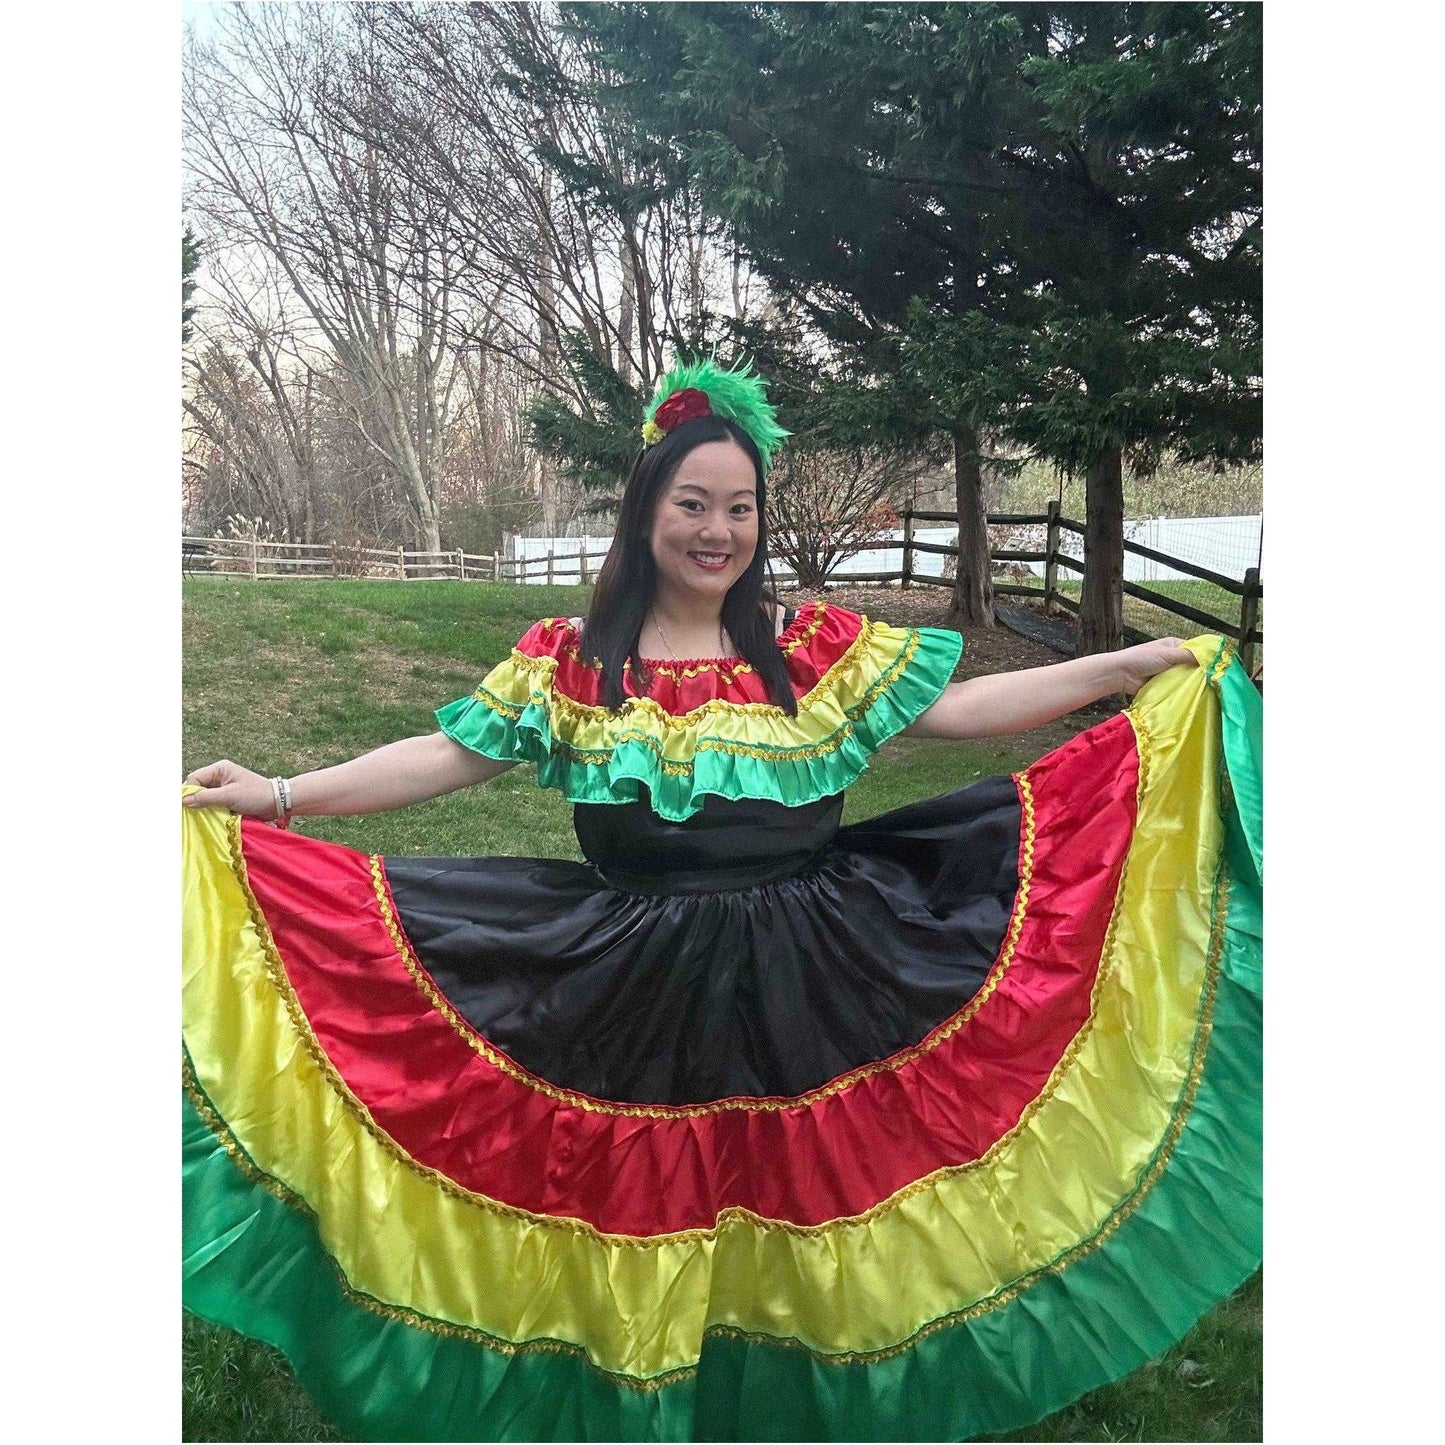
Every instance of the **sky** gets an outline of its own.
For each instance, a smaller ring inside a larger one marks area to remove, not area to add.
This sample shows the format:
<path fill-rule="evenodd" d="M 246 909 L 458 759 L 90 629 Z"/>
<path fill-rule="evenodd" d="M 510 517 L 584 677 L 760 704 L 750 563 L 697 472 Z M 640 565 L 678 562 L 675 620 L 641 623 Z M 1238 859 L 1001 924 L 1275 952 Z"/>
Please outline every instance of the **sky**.
<path fill-rule="evenodd" d="M 217 31 L 217 19 L 214 13 L 226 7 L 230 0 L 217 0 L 217 3 L 204 3 L 204 0 L 184 0 L 180 7 L 183 31 L 188 26 L 192 28 L 199 39 L 211 39 Z"/>

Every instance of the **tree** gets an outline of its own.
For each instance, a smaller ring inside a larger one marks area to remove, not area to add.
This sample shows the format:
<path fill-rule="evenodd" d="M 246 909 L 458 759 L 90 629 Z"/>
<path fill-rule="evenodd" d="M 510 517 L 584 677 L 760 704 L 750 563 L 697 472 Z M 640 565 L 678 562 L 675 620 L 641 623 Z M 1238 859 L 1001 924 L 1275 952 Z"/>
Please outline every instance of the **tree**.
<path fill-rule="evenodd" d="M 1168 445 L 1187 455 L 1233 459 L 1258 447 L 1259 9 L 1249 5 L 605 5 L 564 7 L 568 24 L 592 37 L 611 78 L 598 99 L 629 124 L 628 147 L 686 173 L 752 264 L 777 292 L 797 302 L 883 408 L 878 421 L 893 434 L 943 432 L 953 445 L 962 555 L 954 614 L 962 621 L 990 620 L 980 475 L 988 432 L 1009 434 L 1091 479 L 1081 648 L 1117 646 L 1121 633 L 1122 459 L 1126 451 L 1146 464 Z"/>
<path fill-rule="evenodd" d="M 989 7 L 927 6 L 678 6 L 566 6 L 569 22 L 592 33 L 616 78 L 598 97 L 632 123 L 627 138 L 645 157 L 667 147 L 673 171 L 686 173 L 787 308 L 800 310 L 834 354 L 859 407 L 852 429 L 893 445 L 927 446 L 943 438 L 953 455 L 961 554 L 952 615 L 966 624 L 993 622 L 981 479 L 985 433 L 1000 423 L 995 400 L 1007 388 L 969 386 L 923 367 L 935 351 L 904 345 L 917 300 L 935 320 L 960 323 L 958 340 L 996 354 L 992 328 L 1007 327 L 1014 290 L 1009 266 L 978 199 L 1004 183 L 992 175 L 994 131 L 1006 109 L 998 94 L 1017 70 L 1014 49 L 1025 26 L 1000 22 Z"/>
<path fill-rule="evenodd" d="M 191 333 L 191 323 L 195 310 L 191 300 L 196 288 L 194 277 L 200 263 L 200 247 L 189 224 L 183 230 L 182 257 L 182 339 L 183 345 L 189 341 Z"/>
<path fill-rule="evenodd" d="M 438 452 L 449 418 L 452 353 L 467 324 L 457 314 L 455 284 L 475 257 L 452 223 L 447 192 L 422 187 L 389 162 L 382 133 L 396 79 L 368 34 L 366 8 L 334 14 L 329 7 L 230 6 L 223 48 L 190 47 L 184 75 L 186 153 L 192 206 L 206 217 L 213 233 L 280 274 L 344 369 L 353 423 L 393 475 L 407 498 L 417 539 L 425 550 L 439 550 Z M 448 120 L 444 112 L 429 119 L 445 135 Z"/>
<path fill-rule="evenodd" d="M 898 515 L 888 499 L 900 481 L 896 456 L 885 450 L 832 451 L 791 445 L 781 451 L 768 483 L 769 536 L 772 550 L 790 564 L 802 589 L 819 590 L 842 561 L 884 541 L 898 524 Z"/>
<path fill-rule="evenodd" d="M 1030 99 L 1029 149 L 1013 144 L 1010 154 L 1024 179 L 1014 195 L 1021 276 L 1037 287 L 1040 305 L 1028 383 L 1012 434 L 1086 479 L 1085 570 L 1080 619 L 1080 651 L 1110 650 L 1122 642 L 1123 470 L 1126 458 L 1147 471 L 1166 453 L 1220 463 L 1257 459 L 1261 440 L 1261 12 L 1259 6 L 1226 4 L 1053 6 L 1047 49 L 1021 64 Z"/>

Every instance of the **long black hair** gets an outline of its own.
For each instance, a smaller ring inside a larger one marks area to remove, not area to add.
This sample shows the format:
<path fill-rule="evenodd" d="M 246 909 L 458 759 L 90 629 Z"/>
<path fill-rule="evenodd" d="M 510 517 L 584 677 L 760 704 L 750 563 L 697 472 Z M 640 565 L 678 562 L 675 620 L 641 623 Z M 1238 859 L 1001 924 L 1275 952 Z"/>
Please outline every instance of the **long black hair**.
<path fill-rule="evenodd" d="M 600 570 L 585 621 L 581 649 L 583 656 L 602 665 L 604 706 L 615 711 L 624 704 L 623 672 L 630 661 L 637 691 L 646 687 L 645 665 L 638 654 L 640 633 L 654 600 L 657 576 L 650 540 L 657 503 L 685 456 L 707 441 L 732 440 L 751 460 L 756 478 L 757 546 L 749 565 L 724 596 L 721 620 L 739 655 L 752 665 L 774 702 L 791 715 L 797 715 L 796 696 L 777 645 L 774 614 L 763 605 L 765 571 L 770 574 L 767 541 L 765 477 L 759 451 L 749 436 L 732 421 L 709 413 L 678 426 L 636 458 L 624 488 L 613 542 Z M 769 586 L 770 601 L 777 603 L 775 587 Z"/>

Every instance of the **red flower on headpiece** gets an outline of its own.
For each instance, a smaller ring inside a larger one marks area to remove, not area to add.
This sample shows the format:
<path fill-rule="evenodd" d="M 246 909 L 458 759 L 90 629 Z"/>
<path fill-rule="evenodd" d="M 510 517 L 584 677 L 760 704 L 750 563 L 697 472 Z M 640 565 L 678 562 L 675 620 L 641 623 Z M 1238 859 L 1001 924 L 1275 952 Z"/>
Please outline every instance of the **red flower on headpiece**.
<path fill-rule="evenodd" d="M 695 388 L 684 388 L 671 396 L 657 408 L 653 418 L 654 423 L 666 433 L 678 426 L 697 417 L 711 414 L 712 410 L 707 393 Z"/>

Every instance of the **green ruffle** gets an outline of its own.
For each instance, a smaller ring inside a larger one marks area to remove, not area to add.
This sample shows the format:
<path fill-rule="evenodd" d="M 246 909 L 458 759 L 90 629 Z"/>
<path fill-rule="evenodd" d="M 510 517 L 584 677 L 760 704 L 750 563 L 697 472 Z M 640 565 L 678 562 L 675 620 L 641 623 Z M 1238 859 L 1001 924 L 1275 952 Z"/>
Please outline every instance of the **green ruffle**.
<path fill-rule="evenodd" d="M 235 1162 L 183 1092 L 183 1303 L 193 1314 L 279 1348 L 318 1407 L 349 1436 L 379 1440 L 686 1440 L 692 1423 L 692 1379 L 650 1392 L 624 1386 L 578 1357 L 544 1348 L 505 1353 L 414 1315 L 410 1321 L 380 1312 L 353 1291 L 320 1240 L 311 1211 L 247 1160 Z"/>
<path fill-rule="evenodd" d="M 774 720 L 751 717 L 747 752 L 738 752 L 734 740 L 709 735 L 704 722 L 685 765 L 663 764 L 659 736 L 641 713 L 636 727 L 624 727 L 609 749 L 579 750 L 557 736 L 547 669 L 533 670 L 530 695 L 524 704 L 496 694 L 484 682 L 474 695 L 440 708 L 436 715 L 441 731 L 468 748 L 495 760 L 535 762 L 539 786 L 556 788 L 572 803 L 624 803 L 636 801 L 645 785 L 656 813 L 668 821 L 682 821 L 702 809 L 704 795 L 774 800 L 793 807 L 844 791 L 867 768 L 874 753 L 936 701 L 956 669 L 964 645 L 959 633 L 928 627 L 908 630 L 914 646 L 906 645 L 871 678 L 861 706 L 839 713 L 835 726 L 823 737 L 806 739 L 786 714 Z"/>
<path fill-rule="evenodd" d="M 1086 1249 L 1035 1276 L 996 1309 L 935 1331 L 887 1358 L 838 1365 L 787 1342 L 708 1333 L 697 1374 L 643 1391 L 567 1352 L 503 1351 L 424 1321 L 384 1315 L 347 1289 L 305 1206 L 243 1159 L 234 1159 L 184 1095 L 184 1302 L 195 1314 L 276 1345 L 323 1410 L 345 1430 L 364 1438 L 413 1440 L 959 1439 L 1020 1429 L 1164 1352 L 1256 1269 L 1262 1253 L 1262 1178 L 1260 892 L 1254 849 L 1260 837 L 1257 694 L 1235 662 L 1218 683 L 1224 712 L 1225 910 L 1222 952 L 1202 1076 L 1166 1164 L 1151 1189 Z"/>

